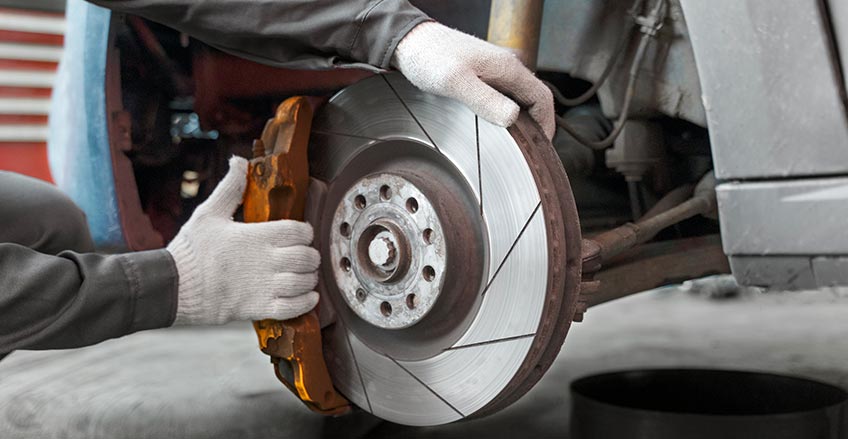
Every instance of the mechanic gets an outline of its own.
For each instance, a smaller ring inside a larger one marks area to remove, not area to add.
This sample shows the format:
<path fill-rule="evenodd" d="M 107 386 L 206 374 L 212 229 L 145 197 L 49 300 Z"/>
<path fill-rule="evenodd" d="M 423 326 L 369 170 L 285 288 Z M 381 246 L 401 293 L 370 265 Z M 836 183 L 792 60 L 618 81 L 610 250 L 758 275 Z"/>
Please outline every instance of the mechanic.
<path fill-rule="evenodd" d="M 12 173 L 0 172 L 0 357 L 16 349 L 51 349 L 80 347 L 143 330 L 178 325 L 221 324 L 232 320 L 289 319 L 311 310 L 319 300 L 315 289 L 320 256 L 310 245 L 314 234 L 310 224 L 287 220 L 253 224 L 235 223 L 232 218 L 242 199 L 246 183 L 247 160 L 233 157 L 226 176 L 165 249 L 122 254 L 96 254 L 83 212 L 53 185 Z M 317 69 L 340 67 L 367 68 L 373 70 L 398 69 L 415 85 L 428 92 L 455 98 L 492 123 L 507 127 L 516 120 L 521 104 L 551 138 L 555 130 L 552 93 L 510 52 L 439 24 L 404 0 L 90 0 L 97 5 L 165 24 L 222 50 L 252 60 L 281 67 Z"/>

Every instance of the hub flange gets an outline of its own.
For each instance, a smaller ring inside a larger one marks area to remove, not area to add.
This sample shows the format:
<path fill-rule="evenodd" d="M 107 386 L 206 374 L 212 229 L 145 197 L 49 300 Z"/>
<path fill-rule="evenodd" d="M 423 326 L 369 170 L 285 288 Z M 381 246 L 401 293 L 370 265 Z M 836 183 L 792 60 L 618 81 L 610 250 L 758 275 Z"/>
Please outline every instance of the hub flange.
<path fill-rule="evenodd" d="M 336 209 L 331 230 L 331 253 L 335 280 L 346 303 L 360 318 L 377 327 L 388 329 L 406 328 L 417 323 L 428 313 L 439 296 L 445 278 L 446 258 L 441 223 L 429 199 L 411 182 L 399 176 L 388 173 L 378 173 L 361 179 L 349 189 Z"/>

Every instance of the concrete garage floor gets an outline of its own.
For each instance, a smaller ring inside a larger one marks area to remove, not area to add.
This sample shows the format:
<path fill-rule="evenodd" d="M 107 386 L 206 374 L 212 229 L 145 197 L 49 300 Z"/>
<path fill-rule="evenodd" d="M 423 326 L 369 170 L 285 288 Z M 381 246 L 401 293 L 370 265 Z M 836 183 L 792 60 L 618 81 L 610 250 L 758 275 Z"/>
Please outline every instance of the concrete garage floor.
<path fill-rule="evenodd" d="M 754 369 L 794 374 L 848 387 L 848 294 L 830 290 L 795 293 L 746 294 L 732 299 L 709 299 L 674 288 L 663 288 L 592 308 L 584 322 L 573 326 L 563 350 L 550 372 L 529 394 L 508 409 L 488 418 L 433 428 L 410 428 L 382 422 L 364 412 L 332 420 L 311 414 L 276 382 L 266 358 L 255 348 L 255 336 L 247 323 L 214 328 L 177 328 L 141 333 L 75 351 L 17 352 L 0 363 L 0 438 L 278 438 L 359 437 L 379 438 L 452 437 L 563 437 L 568 430 L 569 414 L 568 382 L 577 377 L 603 371 L 639 367 L 690 366 Z"/>

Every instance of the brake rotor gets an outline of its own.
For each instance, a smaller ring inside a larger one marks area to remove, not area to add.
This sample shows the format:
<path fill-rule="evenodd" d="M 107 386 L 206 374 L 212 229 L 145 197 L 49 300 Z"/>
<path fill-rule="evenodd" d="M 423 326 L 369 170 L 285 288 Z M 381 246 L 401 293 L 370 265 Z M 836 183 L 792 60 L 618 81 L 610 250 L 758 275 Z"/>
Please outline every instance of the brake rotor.
<path fill-rule="evenodd" d="M 514 402 L 539 380 L 559 351 L 575 311 L 580 278 L 580 230 L 571 190 L 557 155 L 537 125 L 524 115 L 509 130 L 490 124 L 456 101 L 421 92 L 396 73 L 370 77 L 337 93 L 316 115 L 310 142 L 310 175 L 326 184 L 320 206 L 308 210 L 323 258 L 320 288 L 325 357 L 336 388 L 358 406 L 385 420 L 408 425 L 436 425 L 495 412 Z"/>

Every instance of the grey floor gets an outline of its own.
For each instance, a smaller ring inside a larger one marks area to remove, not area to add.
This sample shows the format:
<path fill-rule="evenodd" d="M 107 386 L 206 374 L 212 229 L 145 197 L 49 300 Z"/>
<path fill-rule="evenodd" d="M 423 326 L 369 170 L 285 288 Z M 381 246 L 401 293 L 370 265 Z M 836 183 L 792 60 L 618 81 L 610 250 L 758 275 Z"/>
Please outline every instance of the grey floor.
<path fill-rule="evenodd" d="M 790 373 L 848 387 L 848 294 L 836 291 L 753 294 L 722 300 L 710 299 L 675 288 L 663 288 L 592 308 L 584 322 L 574 326 L 556 363 L 542 381 L 517 404 L 489 418 L 426 429 L 409 428 L 382 422 L 364 413 L 333 419 L 322 418 L 306 410 L 276 382 L 265 357 L 256 350 L 253 332 L 247 323 L 215 328 L 176 328 L 142 333 L 77 351 L 17 352 L 0 363 L 0 438 L 289 438 L 306 439 L 320 437 L 565 437 L 569 420 L 568 383 L 574 378 L 598 372 L 632 367 L 709 366 Z"/>

